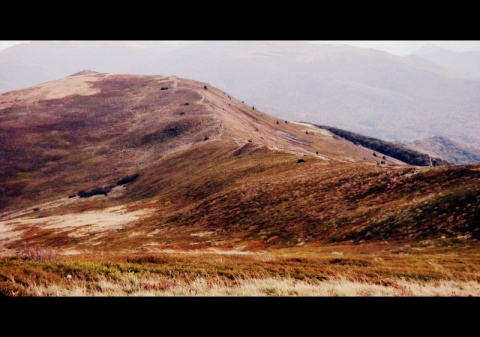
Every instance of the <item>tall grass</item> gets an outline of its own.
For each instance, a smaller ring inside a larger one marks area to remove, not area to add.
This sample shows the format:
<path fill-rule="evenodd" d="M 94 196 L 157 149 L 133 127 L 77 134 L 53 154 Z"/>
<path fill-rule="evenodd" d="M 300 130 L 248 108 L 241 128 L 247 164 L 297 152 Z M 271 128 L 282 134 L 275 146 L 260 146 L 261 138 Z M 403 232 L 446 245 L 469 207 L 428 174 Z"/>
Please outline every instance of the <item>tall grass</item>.
<path fill-rule="evenodd" d="M 424 281 L 415 281 L 403 279 L 398 279 L 382 285 L 343 276 L 323 281 L 306 281 L 289 278 L 249 278 L 230 281 L 200 277 L 190 279 L 174 279 L 160 275 L 144 275 L 140 276 L 132 273 L 127 273 L 116 279 L 103 276 L 93 283 L 88 284 L 83 281 L 74 281 L 70 284 L 36 285 L 31 288 L 32 296 L 155 296 L 233 296 L 252 297 L 279 296 L 283 297 L 298 296 L 316 296 L 324 297 L 339 296 L 356 297 L 395 296 L 399 297 L 412 296 L 480 296 L 480 283 L 475 281 L 448 280 Z"/>
<path fill-rule="evenodd" d="M 281 256 L 273 254 L 258 254 L 236 255 L 216 253 L 212 254 L 171 252 L 155 255 L 130 255 L 111 258 L 97 256 L 78 260 L 73 257 L 51 259 L 42 251 L 33 250 L 39 254 L 25 258 L 6 258 L 0 261 L 0 294 L 7 296 L 61 297 L 122 296 L 227 296 L 260 297 L 282 296 L 361 297 L 391 296 L 395 297 L 422 296 L 464 297 L 469 296 L 480 296 L 480 273 L 477 256 L 454 256 L 447 254 L 397 256 L 389 254 L 366 256 L 337 251 L 304 255 Z"/>
<path fill-rule="evenodd" d="M 474 251 L 467 251 L 463 254 L 448 252 L 432 248 L 428 253 L 419 253 L 413 248 L 400 254 L 378 251 L 382 246 L 365 246 L 357 252 L 358 245 L 338 246 L 332 247 L 303 248 L 249 254 L 217 251 L 164 251 L 160 253 L 118 254 L 66 255 L 50 253 L 46 250 L 34 249 L 27 255 L 0 258 L 0 296 L 32 296 L 36 297 L 75 296 L 89 297 L 96 296 L 223 296 L 262 297 L 315 296 L 330 297 L 335 296 L 358 297 L 393 296 L 403 297 L 414 296 L 480 296 L 480 256 Z M 367 247 L 374 251 L 366 252 Z"/>

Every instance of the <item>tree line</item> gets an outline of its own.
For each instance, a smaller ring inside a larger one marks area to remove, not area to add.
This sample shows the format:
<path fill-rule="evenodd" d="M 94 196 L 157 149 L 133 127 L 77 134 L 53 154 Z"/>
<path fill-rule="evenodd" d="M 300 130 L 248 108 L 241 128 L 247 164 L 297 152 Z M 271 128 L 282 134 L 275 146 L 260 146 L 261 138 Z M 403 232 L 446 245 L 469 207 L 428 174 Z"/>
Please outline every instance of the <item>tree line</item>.
<path fill-rule="evenodd" d="M 386 141 L 352 132 L 334 127 L 312 124 L 313 125 L 319 128 L 327 130 L 338 136 L 350 141 L 357 145 L 361 145 L 374 151 L 380 152 L 386 155 L 411 165 L 422 166 L 443 166 L 448 165 L 451 163 L 439 158 L 432 158 L 427 154 L 423 153 Z"/>

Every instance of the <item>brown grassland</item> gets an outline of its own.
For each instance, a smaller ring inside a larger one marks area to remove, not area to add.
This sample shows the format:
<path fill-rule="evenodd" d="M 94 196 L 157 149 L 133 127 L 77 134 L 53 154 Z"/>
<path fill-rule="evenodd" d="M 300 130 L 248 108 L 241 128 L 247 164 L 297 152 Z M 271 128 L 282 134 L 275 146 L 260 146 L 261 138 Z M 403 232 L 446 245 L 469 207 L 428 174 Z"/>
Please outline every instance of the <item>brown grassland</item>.
<path fill-rule="evenodd" d="M 4 296 L 478 296 L 480 292 L 479 256 L 474 248 L 461 254 L 438 249 L 427 251 L 417 247 L 399 247 L 394 252 L 369 244 L 365 247 L 327 244 L 315 247 L 252 253 L 234 253 L 227 251 L 197 251 L 183 252 L 167 250 L 153 254 L 105 254 L 86 256 L 59 256 L 48 250 L 27 250 L 18 256 L 2 259 L 0 266 L 0 288 Z"/>
<path fill-rule="evenodd" d="M 387 157 L 381 166 L 370 150 L 311 125 L 276 119 L 209 85 L 176 77 L 113 75 L 85 72 L 28 89 L 0 94 L 0 228 L 0 295 L 7 296 L 474 296 L 480 295 L 479 221 L 480 217 L 480 165 L 455 165 L 436 167 L 415 167 Z M 80 197 L 81 192 L 99 192 L 90 197 Z"/>

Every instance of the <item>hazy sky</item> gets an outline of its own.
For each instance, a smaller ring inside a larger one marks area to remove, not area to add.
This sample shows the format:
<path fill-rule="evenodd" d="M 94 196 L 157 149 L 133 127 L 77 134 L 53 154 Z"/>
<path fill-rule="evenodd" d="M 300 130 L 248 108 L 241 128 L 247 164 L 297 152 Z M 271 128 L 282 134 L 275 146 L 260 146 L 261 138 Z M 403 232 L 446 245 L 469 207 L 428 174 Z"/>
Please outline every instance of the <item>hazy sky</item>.
<path fill-rule="evenodd" d="M 384 51 L 401 56 L 405 56 L 410 54 L 421 48 L 423 46 L 429 44 L 433 44 L 442 48 L 458 52 L 471 51 L 480 51 L 480 40 L 404 40 L 384 41 L 376 40 L 362 41 L 358 40 L 350 41 L 345 40 L 341 41 L 317 41 L 320 43 L 348 44 L 358 47 L 367 48 L 372 48 Z M 316 41 L 308 41 L 312 43 Z"/>
<path fill-rule="evenodd" d="M 13 45 L 23 42 L 26 42 L 24 41 L 0 41 L 0 50 L 2 50 Z"/>
<path fill-rule="evenodd" d="M 458 52 L 469 51 L 480 51 L 480 40 L 436 40 L 432 41 L 420 40 L 395 40 L 391 41 L 369 40 L 355 40 L 351 41 L 343 40 L 339 41 L 335 40 L 330 40 L 326 41 L 306 41 L 313 43 L 345 44 L 354 45 L 352 46 L 367 48 L 373 48 L 377 49 L 401 56 L 405 56 L 417 50 L 426 44 L 434 44 L 440 47 Z M 10 41 L 0 40 L 0 50 L 2 50 L 18 43 L 27 42 L 29 41 Z"/>

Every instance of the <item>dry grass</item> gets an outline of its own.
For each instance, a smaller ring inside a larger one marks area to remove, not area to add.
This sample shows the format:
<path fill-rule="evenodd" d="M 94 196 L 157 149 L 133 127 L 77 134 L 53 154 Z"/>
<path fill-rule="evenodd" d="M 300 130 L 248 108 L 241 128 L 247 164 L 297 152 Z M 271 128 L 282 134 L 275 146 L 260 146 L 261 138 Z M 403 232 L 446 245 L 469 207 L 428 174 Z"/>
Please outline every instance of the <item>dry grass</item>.
<path fill-rule="evenodd" d="M 276 251 L 265 253 L 235 254 L 219 251 L 215 253 L 203 251 L 158 253 L 117 256 L 66 256 L 48 260 L 42 255 L 17 258 L 12 257 L 0 259 L 0 295 L 17 297 L 80 296 L 136 296 L 244 296 L 248 297 L 295 296 L 305 297 L 316 296 L 367 297 L 384 296 L 407 297 L 431 296 L 452 297 L 480 296 L 480 257 L 475 253 L 458 256 L 443 253 L 411 255 L 364 253 L 355 254 L 344 249 L 333 251 L 319 249 L 315 251 L 299 251 L 288 254 Z"/>
<path fill-rule="evenodd" d="M 118 279 L 111 279 L 103 277 L 91 284 L 73 281 L 68 285 L 33 285 L 31 289 L 31 295 L 36 296 L 155 296 L 243 296 L 252 297 L 279 296 L 283 297 L 292 296 L 344 296 L 349 297 L 404 296 L 449 296 L 480 296 L 480 283 L 475 281 L 444 280 L 424 282 L 401 279 L 394 281 L 387 285 L 380 285 L 345 277 L 341 277 L 323 281 L 304 281 L 291 278 L 255 278 L 241 279 L 234 282 L 217 279 L 198 277 L 190 281 L 172 279 L 165 276 L 151 275 L 137 276 L 133 274 L 124 274 Z"/>

